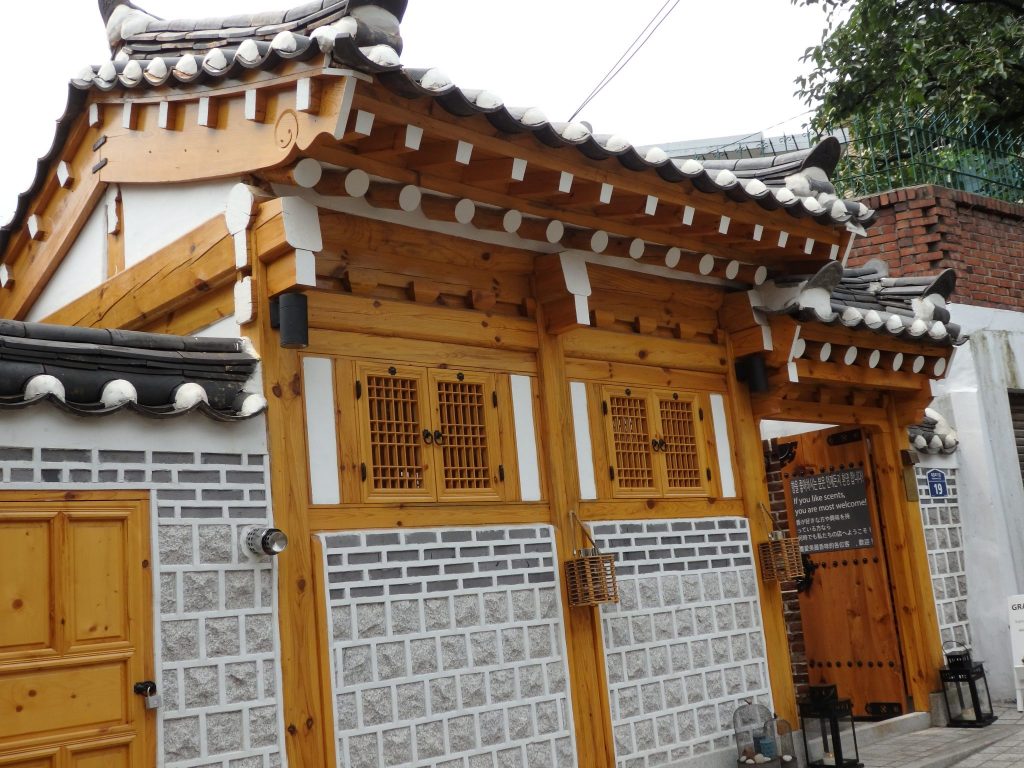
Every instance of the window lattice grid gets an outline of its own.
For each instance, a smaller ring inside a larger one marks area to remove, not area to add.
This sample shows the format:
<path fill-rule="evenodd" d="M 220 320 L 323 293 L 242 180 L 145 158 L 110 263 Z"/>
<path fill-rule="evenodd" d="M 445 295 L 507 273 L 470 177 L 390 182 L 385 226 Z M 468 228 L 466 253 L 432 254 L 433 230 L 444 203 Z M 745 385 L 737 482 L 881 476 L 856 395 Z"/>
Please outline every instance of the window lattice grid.
<path fill-rule="evenodd" d="M 440 381 L 436 385 L 440 429 L 443 435 L 442 450 L 443 485 L 446 490 L 490 489 L 491 482 L 485 410 L 485 389 L 481 383 Z"/>
<path fill-rule="evenodd" d="M 424 472 L 421 455 L 419 401 L 419 381 L 415 379 L 372 375 L 367 377 L 367 400 L 369 411 L 369 433 L 371 453 L 371 479 L 373 488 L 383 490 L 416 490 L 424 488 Z"/>
<path fill-rule="evenodd" d="M 654 475 L 651 458 L 650 433 L 648 424 L 647 403 L 644 398 L 628 396 L 610 396 L 609 401 L 609 413 L 614 444 L 616 465 L 615 470 L 615 481 L 621 489 L 650 489 L 654 487 Z"/>
<path fill-rule="evenodd" d="M 677 489 L 697 489 L 703 487 L 703 477 L 698 446 L 698 438 L 694 415 L 694 404 L 688 400 L 659 399 L 659 407 L 665 442 L 664 452 L 666 465 L 667 487 Z"/>

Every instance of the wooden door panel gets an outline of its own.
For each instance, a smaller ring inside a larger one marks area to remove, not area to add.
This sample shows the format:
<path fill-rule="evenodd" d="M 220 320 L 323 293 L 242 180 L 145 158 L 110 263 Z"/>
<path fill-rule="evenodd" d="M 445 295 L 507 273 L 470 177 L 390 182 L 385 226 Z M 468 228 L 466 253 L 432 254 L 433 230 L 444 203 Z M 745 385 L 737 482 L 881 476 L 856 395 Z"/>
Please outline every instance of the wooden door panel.
<path fill-rule="evenodd" d="M 131 689 L 135 681 L 153 678 L 150 626 L 152 619 L 146 495 L 135 492 L 109 492 L 109 497 L 87 492 L 0 492 L 0 532 L 17 543 L 0 562 L 0 706 L 0 768 L 150 768 L 155 765 L 155 720 Z"/>
<path fill-rule="evenodd" d="M 32 752 L 19 755 L 13 755 L 6 757 L 0 755 L 0 768 L 58 768 L 58 750 L 50 750 L 43 752 L 34 749 Z"/>
<path fill-rule="evenodd" d="M 71 768 L 131 768 L 133 744 L 129 743 L 114 744 L 95 744 L 77 745 L 68 749 L 69 757 L 66 764 Z"/>
<path fill-rule="evenodd" d="M 3 616 L 0 626 L 0 656 L 30 650 L 54 649 L 56 645 L 53 622 L 54 593 L 52 553 L 55 547 L 53 519 L 55 515 L 40 517 L 14 514 L 8 517 L 0 517 L 0 537 L 11 544 L 0 561 L 0 612 Z"/>
<path fill-rule="evenodd" d="M 42 734 L 77 729 L 85 726 L 103 728 L 128 722 L 127 692 L 131 686 L 123 660 L 99 664 L 51 667 L 43 669 L 0 674 L 0 748 L 7 742 L 26 740 Z"/>
<path fill-rule="evenodd" d="M 875 702 L 905 704 L 906 692 L 899 647 L 898 629 L 893 608 L 883 542 L 884 532 L 874 490 L 874 482 L 866 436 L 856 437 L 856 430 L 837 429 L 810 433 L 798 437 L 795 458 L 783 471 L 787 476 L 784 484 L 792 532 L 796 535 L 790 480 L 801 471 L 812 476 L 842 470 L 863 470 L 872 532 L 872 546 L 810 553 L 811 560 L 817 565 L 810 590 L 800 595 L 802 623 L 811 684 L 835 684 L 841 696 L 851 698 L 856 716 L 867 716 L 867 704 Z M 844 438 L 835 440 L 830 444 L 829 439 L 833 434 Z"/>
<path fill-rule="evenodd" d="M 128 641 L 128 636 L 127 531 L 126 517 L 118 516 L 96 519 L 69 516 L 67 542 L 69 560 L 69 574 L 70 613 L 67 629 L 71 649 L 83 644 L 108 643 L 112 641 Z"/>

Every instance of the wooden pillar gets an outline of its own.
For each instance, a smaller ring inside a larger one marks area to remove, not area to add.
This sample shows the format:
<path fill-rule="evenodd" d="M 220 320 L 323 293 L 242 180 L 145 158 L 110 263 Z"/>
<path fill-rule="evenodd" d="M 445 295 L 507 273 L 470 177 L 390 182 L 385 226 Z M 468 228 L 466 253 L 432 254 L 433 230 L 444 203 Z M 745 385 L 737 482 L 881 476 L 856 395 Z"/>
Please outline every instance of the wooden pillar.
<path fill-rule="evenodd" d="M 796 696 L 780 584 L 766 582 L 762 579 L 757 549 L 757 544 L 768 540 L 771 524 L 767 511 L 770 503 L 758 422 L 753 415 L 748 388 L 736 380 L 735 361 L 731 337 L 726 339 L 728 367 L 727 374 L 728 393 L 735 440 L 733 446 L 735 465 L 738 469 L 739 487 L 749 525 L 756 576 L 758 582 L 763 629 L 774 708 L 778 715 L 797 726 Z"/>
<path fill-rule="evenodd" d="M 568 382 L 561 336 L 548 334 L 543 306 L 537 307 L 539 345 L 538 352 L 538 385 L 541 403 L 542 446 L 547 466 L 551 499 L 551 521 L 556 530 L 558 567 L 573 555 L 573 535 L 571 514 L 579 505 L 579 480 Z M 575 727 L 578 765 L 590 768 L 613 768 L 615 764 L 613 733 L 599 608 L 571 608 L 568 604 L 564 578 L 561 577 L 570 688 Z"/>
<path fill-rule="evenodd" d="M 939 689 L 937 671 L 942 664 L 941 641 L 932 588 L 922 516 L 917 501 L 908 501 L 904 485 L 900 452 L 907 442 L 907 433 L 898 420 L 892 398 L 887 396 L 888 422 L 873 431 L 871 451 L 878 491 L 887 560 L 889 567 L 908 692 L 916 711 L 928 711 L 930 706 L 929 695 Z"/>
<path fill-rule="evenodd" d="M 300 355 L 294 350 L 280 348 L 278 334 L 270 328 L 267 266 L 258 258 L 252 258 L 253 280 L 256 287 L 256 320 L 242 331 L 250 334 L 261 358 L 265 395 L 268 401 L 267 417 L 274 524 L 289 535 L 289 547 L 277 558 L 281 672 L 283 683 L 281 696 L 288 763 L 294 766 L 335 766 L 332 708 L 324 703 L 330 701 L 325 609 L 316 587 L 320 579 L 308 515 L 307 465 Z"/>

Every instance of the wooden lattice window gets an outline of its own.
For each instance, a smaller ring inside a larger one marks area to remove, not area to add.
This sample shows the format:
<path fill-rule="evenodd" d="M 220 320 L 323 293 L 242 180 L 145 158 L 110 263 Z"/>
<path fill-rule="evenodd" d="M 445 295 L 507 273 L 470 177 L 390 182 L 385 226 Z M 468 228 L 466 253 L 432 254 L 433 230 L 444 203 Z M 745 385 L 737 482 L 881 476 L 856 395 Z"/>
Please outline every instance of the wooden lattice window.
<path fill-rule="evenodd" d="M 610 435 L 615 457 L 613 480 L 620 491 L 644 491 L 654 488 L 654 474 L 652 460 L 651 430 L 649 426 L 647 397 L 634 396 L 630 390 L 617 394 L 610 394 L 607 401 Z"/>
<path fill-rule="evenodd" d="M 413 367 L 358 365 L 355 389 L 360 425 L 359 470 L 364 499 L 372 501 L 400 498 L 410 500 L 497 500 L 504 497 L 504 471 L 501 461 L 502 443 L 498 415 L 499 402 L 494 375 L 444 371 Z"/>
<path fill-rule="evenodd" d="M 431 388 L 435 401 L 435 423 L 440 440 L 435 437 L 437 452 L 441 455 L 438 470 L 438 489 L 440 497 L 498 497 L 494 490 L 500 481 L 501 468 L 495 458 L 499 448 L 497 410 L 498 402 L 493 375 L 461 372 L 452 373 L 445 371 L 431 373 Z"/>
<path fill-rule="evenodd" d="M 704 488 L 706 479 L 706 469 L 703 465 L 697 422 L 698 410 L 692 398 L 674 393 L 670 395 L 659 395 L 658 400 L 663 446 L 658 442 L 665 459 L 665 491 L 684 490 L 699 490 Z"/>
<path fill-rule="evenodd" d="M 713 475 L 706 458 L 711 455 L 703 422 L 705 409 L 702 396 L 690 393 L 654 390 L 638 387 L 609 387 L 599 387 L 601 416 L 604 423 L 608 464 L 608 483 L 605 487 L 613 496 L 628 497 L 686 496 L 708 494 Z"/>
<path fill-rule="evenodd" d="M 363 401 L 360 409 L 363 427 L 360 472 L 366 498 L 433 498 L 433 478 L 423 442 L 424 416 L 428 411 L 426 400 L 428 387 L 423 370 L 371 367 L 361 368 L 357 388 L 357 398 Z"/>
<path fill-rule="evenodd" d="M 419 388 L 421 383 L 415 378 L 371 374 L 367 379 L 367 405 L 369 412 L 369 434 L 372 471 L 370 481 L 374 489 L 389 490 L 422 489 L 424 482 L 424 470 L 421 453 Z"/>

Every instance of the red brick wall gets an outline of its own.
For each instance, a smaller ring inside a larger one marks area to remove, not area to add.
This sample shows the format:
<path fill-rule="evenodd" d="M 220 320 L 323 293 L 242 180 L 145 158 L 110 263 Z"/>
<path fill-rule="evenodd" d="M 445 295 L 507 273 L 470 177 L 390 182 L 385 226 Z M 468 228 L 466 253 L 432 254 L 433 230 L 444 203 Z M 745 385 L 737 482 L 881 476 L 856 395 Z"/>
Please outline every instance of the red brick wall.
<path fill-rule="evenodd" d="M 850 262 L 852 266 L 873 258 L 886 260 L 893 275 L 934 274 L 950 266 L 957 271 L 958 282 L 953 302 L 1017 310 L 1024 309 L 1024 206 L 936 186 L 921 186 L 902 189 L 863 199 L 864 204 L 878 211 L 877 221 L 868 229 L 868 236 L 856 239 Z"/>
<path fill-rule="evenodd" d="M 809 693 L 809 677 L 799 600 L 794 583 L 788 582 L 782 584 L 781 590 L 784 616 L 791 657 L 791 666 L 797 698 L 801 699 Z M 773 456 L 774 440 L 764 444 L 766 467 L 770 505 L 770 512 L 775 530 L 789 531 L 788 512 L 785 500 L 783 470 L 781 463 Z"/>

